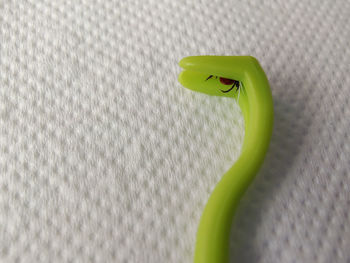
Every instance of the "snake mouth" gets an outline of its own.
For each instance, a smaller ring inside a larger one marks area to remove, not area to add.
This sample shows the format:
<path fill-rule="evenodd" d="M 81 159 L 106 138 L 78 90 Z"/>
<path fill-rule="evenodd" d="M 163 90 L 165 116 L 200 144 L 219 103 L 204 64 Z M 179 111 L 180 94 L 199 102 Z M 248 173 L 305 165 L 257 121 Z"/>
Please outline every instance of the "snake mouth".
<path fill-rule="evenodd" d="M 230 89 L 226 90 L 220 90 L 221 92 L 226 93 L 230 92 L 234 87 L 233 85 Z"/>

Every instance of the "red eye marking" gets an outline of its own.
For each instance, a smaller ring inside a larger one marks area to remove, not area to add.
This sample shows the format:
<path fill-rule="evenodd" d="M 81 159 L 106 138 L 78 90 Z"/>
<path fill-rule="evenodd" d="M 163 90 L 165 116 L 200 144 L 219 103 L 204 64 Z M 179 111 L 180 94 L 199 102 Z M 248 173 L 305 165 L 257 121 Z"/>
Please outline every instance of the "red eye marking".
<path fill-rule="evenodd" d="M 219 79 L 222 84 L 227 85 L 231 85 L 235 83 L 235 80 L 225 78 L 221 77 Z"/>

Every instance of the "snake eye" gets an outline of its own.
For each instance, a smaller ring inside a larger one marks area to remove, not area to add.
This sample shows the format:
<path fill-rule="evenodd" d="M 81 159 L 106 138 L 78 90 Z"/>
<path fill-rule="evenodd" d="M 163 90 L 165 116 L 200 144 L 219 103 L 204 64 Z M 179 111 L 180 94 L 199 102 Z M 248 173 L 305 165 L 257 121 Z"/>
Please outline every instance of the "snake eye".
<path fill-rule="evenodd" d="M 230 89 L 226 90 L 222 90 L 220 89 L 221 92 L 226 93 L 230 92 L 236 85 L 237 87 L 237 92 L 240 86 L 239 83 L 239 81 L 232 79 L 225 78 L 223 77 L 219 77 L 219 80 L 221 84 L 226 85 L 232 85 L 232 87 Z M 214 76 L 217 80 L 218 76 L 210 75 L 206 78 L 205 82 L 206 81 L 213 78 Z"/>
<path fill-rule="evenodd" d="M 220 77 L 219 76 L 219 80 L 221 84 L 226 85 L 232 85 L 236 83 L 237 82 L 236 80 Z M 214 76 L 217 80 L 218 76 L 210 75 L 206 78 L 206 81 L 213 78 Z"/>

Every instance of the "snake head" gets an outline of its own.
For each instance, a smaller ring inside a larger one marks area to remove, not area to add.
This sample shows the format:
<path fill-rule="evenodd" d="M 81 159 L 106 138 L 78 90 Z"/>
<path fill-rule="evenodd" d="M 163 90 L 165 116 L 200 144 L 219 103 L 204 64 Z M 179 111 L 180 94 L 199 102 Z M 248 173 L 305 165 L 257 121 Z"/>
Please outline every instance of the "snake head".
<path fill-rule="evenodd" d="M 182 85 L 191 90 L 204 93 L 215 96 L 236 97 L 241 82 L 244 78 L 244 70 L 243 70 L 250 61 L 254 60 L 254 58 L 247 56 L 194 56 L 190 57 L 187 57 L 181 60 L 179 64 L 184 70 L 179 74 L 179 81 Z"/>

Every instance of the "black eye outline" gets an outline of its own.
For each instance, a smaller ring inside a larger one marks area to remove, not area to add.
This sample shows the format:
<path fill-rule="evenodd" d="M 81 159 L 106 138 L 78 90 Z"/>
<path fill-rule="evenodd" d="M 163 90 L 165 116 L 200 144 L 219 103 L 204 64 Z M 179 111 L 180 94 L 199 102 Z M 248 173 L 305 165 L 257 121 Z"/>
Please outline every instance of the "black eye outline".
<path fill-rule="evenodd" d="M 211 75 L 204 81 L 206 81 L 212 78 L 213 77 L 215 77 L 217 80 L 217 76 Z"/>

